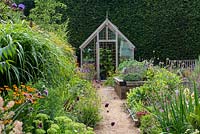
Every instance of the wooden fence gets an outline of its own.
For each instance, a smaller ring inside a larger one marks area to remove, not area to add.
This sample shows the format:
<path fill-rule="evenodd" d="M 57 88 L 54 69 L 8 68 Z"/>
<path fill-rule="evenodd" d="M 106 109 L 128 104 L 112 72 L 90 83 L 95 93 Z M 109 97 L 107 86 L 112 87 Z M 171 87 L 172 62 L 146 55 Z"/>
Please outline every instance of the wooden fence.
<path fill-rule="evenodd" d="M 177 68 L 192 69 L 193 70 L 195 66 L 196 62 L 196 60 L 167 60 L 166 63 L 167 67 L 172 68 Z"/>

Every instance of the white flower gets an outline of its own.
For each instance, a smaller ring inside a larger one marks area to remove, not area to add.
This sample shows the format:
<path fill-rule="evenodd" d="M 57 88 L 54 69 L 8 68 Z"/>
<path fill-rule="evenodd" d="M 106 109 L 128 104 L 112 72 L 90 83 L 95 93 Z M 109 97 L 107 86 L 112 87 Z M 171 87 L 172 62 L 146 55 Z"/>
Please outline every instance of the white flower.
<path fill-rule="evenodd" d="M 23 133 L 22 130 L 23 128 L 22 127 L 23 123 L 19 121 L 16 120 L 13 124 L 14 125 L 13 132 L 16 134 L 22 134 Z"/>
<path fill-rule="evenodd" d="M 14 106 L 15 102 L 14 101 L 10 101 L 10 103 L 9 101 L 6 107 L 7 107 L 7 109 L 13 108 L 12 107 Z"/>
<path fill-rule="evenodd" d="M 4 119 L 7 120 L 5 119 L 10 119 L 16 114 L 12 111 L 11 111 L 8 113 L 4 114 Z"/>
<path fill-rule="evenodd" d="M 3 121 L 0 121 L 0 134 L 1 134 L 4 129 L 4 126 Z"/>
<path fill-rule="evenodd" d="M 176 96 L 180 95 L 179 94 L 179 90 L 175 90 Z"/>
<path fill-rule="evenodd" d="M 4 104 L 4 101 L 2 97 L 0 97 L 0 108 L 2 108 Z"/>

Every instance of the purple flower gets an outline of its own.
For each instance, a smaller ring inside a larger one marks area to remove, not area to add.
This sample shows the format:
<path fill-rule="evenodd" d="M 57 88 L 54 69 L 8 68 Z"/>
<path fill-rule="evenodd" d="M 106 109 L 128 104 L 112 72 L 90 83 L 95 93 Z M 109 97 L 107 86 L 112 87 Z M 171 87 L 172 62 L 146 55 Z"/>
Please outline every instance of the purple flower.
<path fill-rule="evenodd" d="M 48 90 L 45 90 L 43 91 L 46 96 L 48 96 Z"/>
<path fill-rule="evenodd" d="M 175 90 L 176 96 L 180 95 L 179 94 L 179 90 Z"/>
<path fill-rule="evenodd" d="M 18 6 L 19 10 L 23 11 L 25 9 L 25 5 L 23 4 L 19 4 Z"/>
<path fill-rule="evenodd" d="M 17 4 L 15 3 L 14 3 L 10 6 L 15 9 L 17 8 Z"/>
<path fill-rule="evenodd" d="M 170 131 L 171 130 L 167 127 L 166 129 L 168 133 Z"/>
<path fill-rule="evenodd" d="M 42 93 L 38 92 L 38 96 L 41 96 L 41 94 Z"/>
<path fill-rule="evenodd" d="M 42 128 L 43 124 L 42 126 L 42 123 L 39 123 L 38 126 L 38 128 Z"/>
<path fill-rule="evenodd" d="M 161 113 L 165 111 L 162 109 L 159 110 Z"/>

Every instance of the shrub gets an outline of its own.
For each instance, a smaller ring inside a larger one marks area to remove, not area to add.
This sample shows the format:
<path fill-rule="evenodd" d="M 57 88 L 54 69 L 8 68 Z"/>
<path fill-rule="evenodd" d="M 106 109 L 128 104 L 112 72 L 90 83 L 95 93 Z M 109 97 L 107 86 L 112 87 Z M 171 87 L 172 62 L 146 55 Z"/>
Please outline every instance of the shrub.
<path fill-rule="evenodd" d="M 89 81 L 96 79 L 96 74 L 95 65 L 91 63 L 86 63 L 81 66 L 83 67 L 79 69 L 78 67 L 77 72 L 77 74 L 82 78 L 87 80 L 91 80 Z"/>
<path fill-rule="evenodd" d="M 162 130 L 159 125 L 158 121 L 156 119 L 153 115 L 154 114 L 150 114 L 143 116 L 141 119 L 141 124 L 140 129 L 142 134 L 158 134 L 162 132 Z"/>
<path fill-rule="evenodd" d="M 118 70 L 119 74 L 120 72 L 120 78 L 122 78 L 124 80 L 128 81 L 132 81 L 136 80 L 136 81 L 140 80 L 144 80 L 146 77 L 146 73 L 148 66 L 146 62 L 145 61 L 143 62 L 138 62 L 134 60 L 128 60 L 123 62 L 119 65 Z"/>
<path fill-rule="evenodd" d="M 70 76 L 69 73 L 73 73 L 74 70 L 71 68 L 73 67 L 72 58 L 65 57 L 66 53 L 72 57 L 71 51 L 65 49 L 61 50 L 54 44 L 58 44 L 55 39 L 55 35 L 51 34 L 50 35 L 38 32 L 38 29 L 32 30 L 24 23 L 16 24 L 12 24 L 8 23 L 4 25 L 0 25 L 1 32 L 0 33 L 0 40 L 2 49 L 0 55 L 0 72 L 1 80 L 1 86 L 9 84 L 10 86 L 16 83 L 32 81 L 36 81 L 41 78 L 46 80 L 53 84 L 56 84 L 56 82 L 69 79 Z M 70 48 L 62 44 L 66 44 L 63 41 L 60 47 Z M 48 37 L 54 37 L 54 40 L 49 40 Z"/>
<path fill-rule="evenodd" d="M 74 78 L 70 80 L 68 85 L 69 95 L 67 99 L 66 97 L 65 108 L 65 109 L 69 115 L 77 121 L 78 121 L 87 125 L 88 126 L 94 127 L 96 124 L 100 119 L 99 110 L 100 104 L 100 100 L 96 93 L 96 91 L 89 82 L 85 80 L 81 80 L 80 78 L 76 77 L 74 77 Z"/>
<path fill-rule="evenodd" d="M 29 128 L 32 128 L 26 131 L 28 133 L 45 134 L 45 133 L 50 134 L 84 134 L 89 133 L 94 134 L 93 129 L 85 126 L 84 124 L 75 122 L 71 120 L 71 119 L 66 116 L 62 116 L 56 117 L 52 120 L 50 119 L 48 115 L 40 113 L 38 114 L 37 114 L 33 121 L 33 126 Z"/>
<path fill-rule="evenodd" d="M 137 87 L 131 90 L 130 89 L 130 93 L 128 93 L 127 102 L 129 106 L 133 113 L 134 114 L 141 111 L 147 110 L 152 113 L 155 114 L 153 109 L 155 109 L 151 107 L 154 106 L 155 108 L 159 108 L 165 104 L 161 105 L 161 101 L 163 97 L 166 97 L 165 101 L 162 102 L 168 103 L 166 102 L 171 99 L 171 97 L 167 97 L 165 96 L 170 96 L 175 93 L 175 90 L 182 87 L 180 85 L 181 81 L 177 75 L 170 72 L 165 69 L 158 69 L 150 68 L 147 72 L 148 75 L 147 76 L 148 80 L 147 81 L 143 86 Z M 160 120 L 156 118 L 159 122 L 160 124 Z M 168 119 L 163 119 L 163 121 L 167 120 Z M 163 127 L 161 124 L 161 128 L 163 129 Z"/>
<path fill-rule="evenodd" d="M 174 92 L 179 85 L 181 81 L 177 75 L 171 73 L 165 69 L 160 69 L 155 71 L 149 70 L 147 72 L 147 74 L 151 75 L 147 81 L 143 86 L 138 87 L 134 88 L 136 89 L 130 90 L 130 93 L 128 93 L 127 101 L 130 107 L 133 108 L 136 102 L 137 103 L 142 102 L 143 105 L 148 106 L 155 102 L 159 101 L 159 98 L 154 97 L 161 94 L 170 94 Z M 151 73 L 148 73 L 150 71 Z M 153 75 L 152 73 L 153 72 Z"/>
<path fill-rule="evenodd" d="M 170 95 L 163 95 L 159 97 L 160 101 L 158 105 L 158 103 L 154 103 L 153 106 L 154 106 L 154 110 L 152 111 L 156 116 L 156 117 L 160 124 L 163 130 L 163 131 L 168 132 L 174 133 L 176 134 L 183 133 L 188 129 L 199 129 L 199 118 L 197 118 L 199 115 L 200 114 L 196 111 L 199 111 L 199 100 L 198 96 L 197 89 L 195 88 L 193 93 L 188 90 L 190 89 L 187 88 L 183 90 L 184 89 L 179 88 L 174 94 Z"/>
<path fill-rule="evenodd" d="M 66 17 L 64 20 L 63 16 L 65 16 L 61 13 L 66 10 L 67 6 L 64 4 L 58 1 L 50 0 L 35 0 L 35 7 L 32 9 L 31 9 L 29 17 L 30 18 L 36 23 L 43 29 L 47 31 L 53 32 L 60 36 L 61 37 L 67 39 L 67 32 L 68 20 Z"/>

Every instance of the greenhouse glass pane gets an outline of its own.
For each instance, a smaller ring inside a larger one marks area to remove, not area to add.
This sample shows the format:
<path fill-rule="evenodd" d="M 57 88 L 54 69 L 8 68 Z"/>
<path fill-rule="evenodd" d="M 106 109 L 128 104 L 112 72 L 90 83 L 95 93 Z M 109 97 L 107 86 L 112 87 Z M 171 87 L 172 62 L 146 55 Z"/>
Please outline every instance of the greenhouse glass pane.
<path fill-rule="evenodd" d="M 102 29 L 99 34 L 99 39 L 102 40 L 106 40 L 106 27 Z"/>
<path fill-rule="evenodd" d="M 110 29 L 108 29 L 108 40 L 115 40 L 116 37 L 115 32 Z"/>

